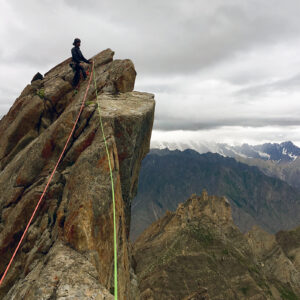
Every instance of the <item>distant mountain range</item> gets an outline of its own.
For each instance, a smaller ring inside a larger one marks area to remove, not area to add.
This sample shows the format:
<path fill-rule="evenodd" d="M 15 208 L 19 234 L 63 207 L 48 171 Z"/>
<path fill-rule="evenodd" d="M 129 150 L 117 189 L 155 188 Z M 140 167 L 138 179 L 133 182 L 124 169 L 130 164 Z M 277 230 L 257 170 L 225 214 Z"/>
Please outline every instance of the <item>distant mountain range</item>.
<path fill-rule="evenodd" d="M 232 157 L 239 156 L 245 158 L 252 158 L 266 160 L 271 160 L 279 163 L 292 162 L 296 160 L 300 154 L 300 148 L 298 147 L 290 141 L 279 143 L 266 143 L 258 145 L 250 145 L 246 143 L 239 146 L 230 145 L 225 143 L 199 142 L 195 141 L 188 142 L 190 143 L 185 142 L 171 143 L 153 143 L 152 146 L 153 149 L 157 149 L 182 150 L 191 149 L 201 153 L 206 153 L 208 152 L 217 153 L 223 156 Z"/>
<path fill-rule="evenodd" d="M 167 149 L 152 149 L 143 161 L 139 179 L 138 193 L 132 205 L 131 238 L 134 239 L 154 221 L 158 219 L 168 210 L 174 211 L 178 204 L 182 202 L 193 193 L 200 194 L 203 188 L 207 189 L 210 194 L 227 197 L 232 205 L 234 221 L 242 231 L 247 231 L 256 223 L 265 230 L 272 233 L 282 229 L 290 229 L 300 224 L 300 191 L 279 178 L 268 176 L 258 168 L 238 161 L 230 157 L 225 157 L 216 153 L 210 153 L 201 154 L 193 150 L 178 151 L 180 150 L 171 151 Z M 255 148 L 257 152 L 266 153 L 272 157 L 279 158 L 279 147 L 263 146 Z M 281 144 L 282 156 L 296 155 L 297 149 L 292 143 Z M 255 159 L 260 162 L 269 162 L 276 164 L 271 160 Z M 246 146 L 240 148 L 245 152 Z M 254 157 L 248 159 L 254 161 Z M 293 163 L 299 160 L 296 158 Z"/>
<path fill-rule="evenodd" d="M 155 143 L 151 146 L 156 146 L 156 148 L 161 149 L 167 148 L 171 150 L 179 149 L 178 150 L 192 149 L 202 154 L 208 152 L 217 153 L 225 157 L 232 157 L 239 161 L 252 166 L 256 166 L 267 175 L 278 178 L 285 181 L 296 188 L 300 189 L 300 148 L 298 147 L 290 141 L 279 143 L 267 143 L 259 145 L 254 145 L 244 144 L 240 146 L 234 146 L 222 143 L 218 143 L 198 142 L 192 141 L 189 143 Z"/>

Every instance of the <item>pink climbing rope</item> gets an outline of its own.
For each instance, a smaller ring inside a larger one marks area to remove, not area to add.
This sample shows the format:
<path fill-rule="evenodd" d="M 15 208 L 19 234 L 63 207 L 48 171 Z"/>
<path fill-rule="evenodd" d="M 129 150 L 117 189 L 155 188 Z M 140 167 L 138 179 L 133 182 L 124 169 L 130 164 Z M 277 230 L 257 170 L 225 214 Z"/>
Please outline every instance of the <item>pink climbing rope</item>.
<path fill-rule="evenodd" d="M 25 229 L 15 250 L 7 266 L 5 271 L 2 276 L 0 281 L 0 285 L 1 287 L 2 283 L 6 276 L 9 269 L 24 238 L 39 207 L 45 195 L 53 177 L 62 158 L 66 150 L 68 144 L 73 134 L 80 117 L 81 114 L 83 110 L 87 95 L 90 85 L 94 68 L 92 67 L 87 88 L 85 92 L 84 98 L 81 105 L 80 110 L 74 124 L 72 129 L 66 142 L 63 149 L 55 166 L 48 181 L 38 202 Z M 94 60 L 93 62 L 93 67 L 94 65 Z"/>

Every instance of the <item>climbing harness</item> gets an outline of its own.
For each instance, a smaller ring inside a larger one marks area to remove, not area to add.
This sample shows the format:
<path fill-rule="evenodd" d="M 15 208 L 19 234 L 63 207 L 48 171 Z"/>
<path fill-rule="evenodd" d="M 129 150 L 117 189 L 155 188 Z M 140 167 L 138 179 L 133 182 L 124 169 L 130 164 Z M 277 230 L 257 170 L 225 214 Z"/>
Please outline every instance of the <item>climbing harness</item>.
<path fill-rule="evenodd" d="M 112 194 L 113 214 L 114 236 L 114 292 L 115 300 L 118 300 L 118 283 L 117 264 L 117 242 L 116 221 L 116 208 L 115 201 L 114 184 L 113 175 L 109 152 L 107 142 L 104 131 L 104 128 L 102 120 L 101 113 L 100 103 L 98 99 L 97 85 L 96 82 L 94 66 L 94 60 L 93 62 L 92 69 L 91 73 L 93 74 L 94 83 L 95 87 L 96 98 L 98 111 L 100 127 L 101 129 L 104 142 L 109 168 L 111 184 Z"/>

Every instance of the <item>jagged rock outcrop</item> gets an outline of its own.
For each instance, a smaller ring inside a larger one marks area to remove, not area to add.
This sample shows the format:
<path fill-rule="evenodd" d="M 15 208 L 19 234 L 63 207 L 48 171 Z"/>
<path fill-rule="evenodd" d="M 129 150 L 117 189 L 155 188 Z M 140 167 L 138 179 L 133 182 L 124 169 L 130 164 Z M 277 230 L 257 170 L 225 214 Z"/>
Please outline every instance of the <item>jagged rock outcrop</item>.
<path fill-rule="evenodd" d="M 87 94 L 87 103 L 62 161 L 24 241 L 0 289 L 0 299 L 13 299 L 114 299 L 109 291 L 113 290 L 113 229 L 111 187 L 107 158 L 99 122 L 93 82 Z M 78 112 L 89 80 L 82 82 L 77 94 L 70 85 L 73 75 L 68 59 L 45 74 L 44 78 L 35 80 L 25 88 L 8 113 L 0 122 L 0 274 L 2 274 L 12 254 L 47 181 L 70 132 Z M 131 267 L 131 252 L 128 240 L 131 200 L 135 196 L 141 160 L 148 153 L 154 115 L 154 95 L 146 93 L 133 92 L 136 73 L 133 63 L 129 60 L 113 60 L 114 52 L 108 49 L 94 56 L 96 82 L 107 140 L 115 185 L 117 224 L 119 291 L 119 299 L 138 299 L 138 294 L 135 277 Z"/>
<path fill-rule="evenodd" d="M 37 80 L 43 80 L 43 75 L 41 73 L 37 72 L 32 79 L 31 82 L 32 83 Z"/>
<path fill-rule="evenodd" d="M 231 206 L 225 197 L 208 196 L 204 189 L 201 196 L 193 195 L 185 202 L 179 205 L 176 212 L 167 212 L 165 216 L 154 223 L 137 239 L 134 245 L 134 254 L 135 268 L 138 278 L 142 300 L 159 299 L 188 300 L 195 299 L 237 299 L 300 299 L 300 275 L 299 258 L 300 252 L 299 229 L 293 231 L 281 232 L 276 235 L 269 234 L 256 227 L 246 234 L 242 234 L 234 224 L 231 215 Z"/>

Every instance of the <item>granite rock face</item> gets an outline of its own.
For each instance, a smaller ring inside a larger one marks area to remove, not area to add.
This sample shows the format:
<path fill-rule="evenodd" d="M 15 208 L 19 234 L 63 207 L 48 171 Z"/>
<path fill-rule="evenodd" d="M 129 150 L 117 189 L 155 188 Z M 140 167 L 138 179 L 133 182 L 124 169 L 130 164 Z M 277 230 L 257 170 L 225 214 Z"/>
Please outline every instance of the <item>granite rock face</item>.
<path fill-rule="evenodd" d="M 93 81 L 87 95 L 87 102 L 73 136 L 45 197 L 30 227 L 27 235 L 0 289 L 0 299 L 114 299 L 108 291 L 113 290 L 113 229 L 111 187 L 107 157 L 100 127 L 94 85 Z M 7 114 L 0 122 L 0 275 L 4 271 L 62 150 L 76 118 L 89 80 L 82 81 L 76 94 L 71 85 L 73 74 L 68 59 L 52 69 L 41 79 L 35 80 L 23 90 Z M 131 201 L 136 192 L 141 161 L 149 150 L 155 104 L 153 94 L 133 92 L 136 73 L 133 63 L 129 60 L 113 60 L 114 51 L 107 49 L 94 56 L 96 84 L 99 95 L 99 100 L 109 151 L 109 158 L 112 166 L 116 200 L 117 222 L 119 299 L 138 299 L 138 291 L 134 274 L 131 265 L 131 251 L 128 239 Z"/>
<path fill-rule="evenodd" d="M 210 299 L 221 300 L 234 299 L 238 300 L 245 299 L 266 299 L 299 299 L 300 293 L 300 270 L 299 266 L 300 244 L 300 228 L 288 232 L 283 231 L 274 236 L 256 227 L 246 234 L 241 233 L 239 229 L 233 223 L 230 204 L 225 197 L 209 196 L 205 190 L 200 197 L 194 194 L 185 202 L 179 205 L 176 212 L 168 212 L 144 231 L 134 244 L 134 254 L 135 268 L 139 283 L 142 300 L 159 299 L 187 300 L 198 299 Z"/>

